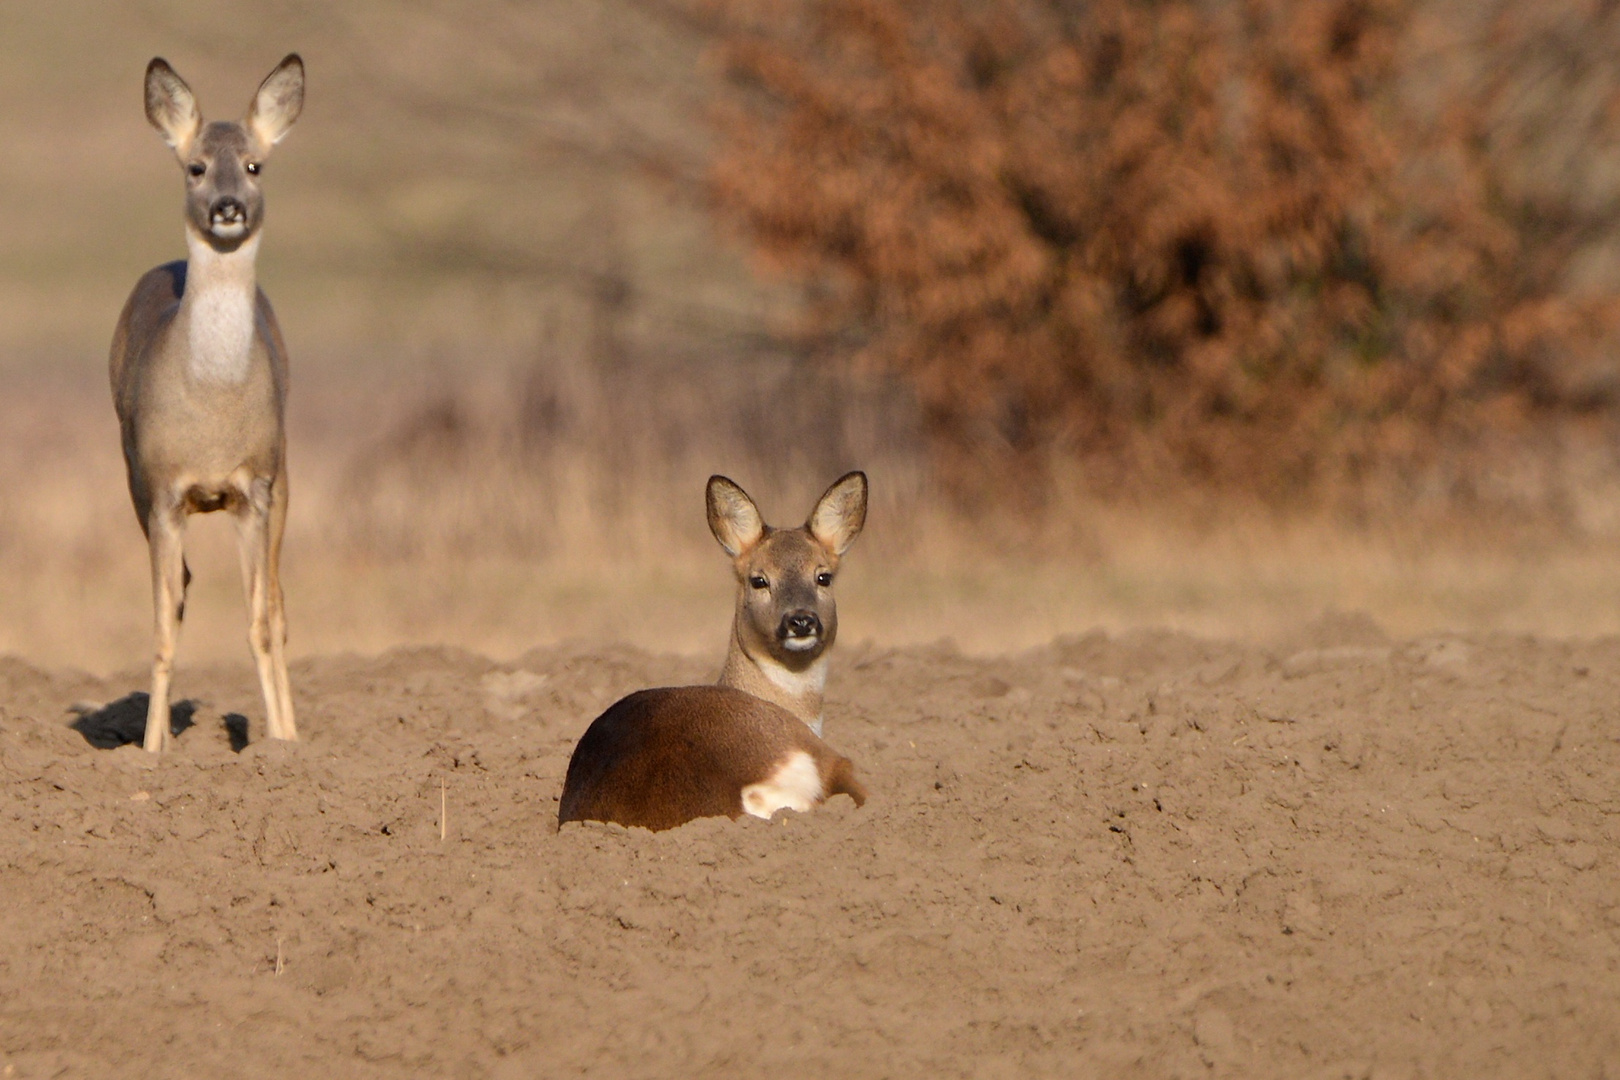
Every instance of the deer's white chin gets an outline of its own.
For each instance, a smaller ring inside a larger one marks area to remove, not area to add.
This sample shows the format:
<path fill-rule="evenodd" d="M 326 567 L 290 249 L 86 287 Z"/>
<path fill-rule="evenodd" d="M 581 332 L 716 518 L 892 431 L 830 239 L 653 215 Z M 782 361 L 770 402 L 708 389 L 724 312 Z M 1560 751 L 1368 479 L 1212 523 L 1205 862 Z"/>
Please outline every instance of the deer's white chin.
<path fill-rule="evenodd" d="M 241 222 L 230 222 L 228 223 L 215 223 L 211 225 L 210 232 L 217 238 L 231 240 L 238 239 L 245 235 L 247 230 L 246 224 Z"/>
<path fill-rule="evenodd" d="M 813 650 L 821 644 L 819 635 L 805 637 L 789 637 L 782 640 L 782 647 L 791 652 L 805 652 Z"/>

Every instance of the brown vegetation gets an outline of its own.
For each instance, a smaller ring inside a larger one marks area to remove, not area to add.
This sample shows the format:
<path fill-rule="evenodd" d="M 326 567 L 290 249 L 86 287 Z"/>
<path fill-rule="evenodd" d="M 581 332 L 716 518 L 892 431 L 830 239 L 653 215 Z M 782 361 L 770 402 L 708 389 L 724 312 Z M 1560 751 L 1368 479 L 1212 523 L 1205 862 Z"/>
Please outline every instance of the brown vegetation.
<path fill-rule="evenodd" d="M 1525 161 L 1500 152 L 1526 131 L 1511 115 L 1537 57 L 1593 19 L 1569 4 L 1537 20 L 1512 11 L 1431 19 L 1440 5 L 1391 0 L 1197 2 L 1193 0 L 1006 0 L 982 5 L 946 0 L 765 0 L 731 5 L 725 56 L 735 83 L 713 189 L 772 261 L 823 285 L 823 326 L 859 336 L 865 361 L 904 374 L 919 394 L 936 459 L 959 492 L 1004 491 L 1008 465 L 1045 466 L 1053 454 L 1082 460 L 1094 486 L 1115 486 L 1123 474 L 1235 485 L 1276 499 L 1358 490 L 1365 477 L 1412 478 L 1449 451 L 1532 430 L 1528 421 L 1611 407 L 1605 388 L 1572 377 L 1616 323 L 1612 287 L 1570 295 L 1571 232 L 1523 182 Z M 1470 17 L 1501 64 L 1435 73 L 1441 45 Z"/>

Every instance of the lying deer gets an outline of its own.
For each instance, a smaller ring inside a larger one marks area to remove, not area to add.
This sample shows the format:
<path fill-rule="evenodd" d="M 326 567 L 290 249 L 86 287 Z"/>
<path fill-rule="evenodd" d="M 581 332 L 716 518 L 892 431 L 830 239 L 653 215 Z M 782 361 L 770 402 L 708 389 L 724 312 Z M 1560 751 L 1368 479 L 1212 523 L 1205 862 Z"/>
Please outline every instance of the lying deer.
<path fill-rule="evenodd" d="M 641 690 L 615 703 L 591 724 L 572 753 L 560 802 L 558 823 L 594 819 L 660 831 L 703 816 L 771 816 L 782 807 L 805 812 L 836 794 L 848 794 L 859 807 L 867 798 L 850 762 L 820 739 L 827 656 L 836 636 L 837 622 L 832 586 L 839 562 L 863 527 L 867 503 L 867 479 L 854 471 L 831 485 L 799 529 L 771 529 L 747 494 L 728 478 L 711 476 L 706 494 L 710 530 L 732 559 L 739 585 L 729 650 L 718 685 Z"/>
<path fill-rule="evenodd" d="M 204 122 L 189 86 L 159 57 L 148 65 L 145 86 L 146 116 L 173 149 L 186 176 L 185 220 L 188 258 L 150 270 L 136 285 L 118 320 L 110 356 L 110 374 L 131 496 L 150 550 L 155 610 L 155 652 L 144 749 L 161 752 L 170 740 L 169 679 L 190 576 L 182 549 L 187 515 L 224 509 L 235 517 L 251 623 L 249 639 L 257 664 L 271 737 L 291 740 L 297 737 L 284 653 L 286 627 L 279 577 L 279 557 L 287 505 L 284 415 L 288 378 L 286 352 L 274 313 L 254 277 L 264 206 L 259 177 L 264 159 L 297 119 L 303 104 L 304 68 L 298 55 L 288 55 L 262 83 L 243 122 Z"/>

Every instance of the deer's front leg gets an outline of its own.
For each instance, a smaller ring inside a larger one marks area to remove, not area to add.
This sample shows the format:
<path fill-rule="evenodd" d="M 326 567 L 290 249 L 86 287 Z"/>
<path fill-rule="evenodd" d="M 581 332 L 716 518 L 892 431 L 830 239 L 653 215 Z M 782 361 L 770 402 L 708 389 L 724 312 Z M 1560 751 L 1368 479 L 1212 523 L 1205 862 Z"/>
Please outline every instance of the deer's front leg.
<path fill-rule="evenodd" d="M 273 738 L 296 741 L 297 733 L 292 711 L 284 655 L 285 622 L 281 612 L 281 597 L 275 559 L 279 552 L 279 528 L 284 516 L 276 511 L 276 492 L 269 479 L 255 477 L 241 486 L 243 497 L 236 510 L 239 547 L 245 592 L 250 614 L 249 642 L 256 662 L 266 711 L 268 735 Z"/>
<path fill-rule="evenodd" d="M 146 751 L 157 753 L 167 749 L 171 742 L 169 695 L 173 662 L 184 608 L 185 592 L 183 544 L 185 520 L 183 508 L 177 499 L 166 497 L 155 502 L 148 515 L 147 526 L 153 581 L 154 609 L 154 654 L 151 690 L 143 746 Z"/>

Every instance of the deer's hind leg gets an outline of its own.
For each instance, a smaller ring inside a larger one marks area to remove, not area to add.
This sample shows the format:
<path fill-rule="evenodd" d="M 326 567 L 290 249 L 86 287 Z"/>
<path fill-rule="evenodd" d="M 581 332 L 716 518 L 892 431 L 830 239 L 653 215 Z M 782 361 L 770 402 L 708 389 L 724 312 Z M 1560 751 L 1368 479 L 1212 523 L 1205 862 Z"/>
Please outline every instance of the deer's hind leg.
<path fill-rule="evenodd" d="M 268 733 L 274 739 L 297 740 L 285 659 L 285 620 L 278 571 L 281 535 L 285 519 L 285 479 L 255 477 L 240 486 L 242 500 L 234 507 L 244 583 L 250 618 L 249 641 L 255 659 L 265 704 Z"/>

